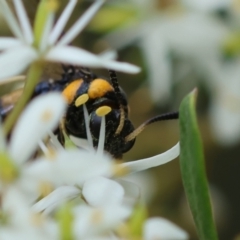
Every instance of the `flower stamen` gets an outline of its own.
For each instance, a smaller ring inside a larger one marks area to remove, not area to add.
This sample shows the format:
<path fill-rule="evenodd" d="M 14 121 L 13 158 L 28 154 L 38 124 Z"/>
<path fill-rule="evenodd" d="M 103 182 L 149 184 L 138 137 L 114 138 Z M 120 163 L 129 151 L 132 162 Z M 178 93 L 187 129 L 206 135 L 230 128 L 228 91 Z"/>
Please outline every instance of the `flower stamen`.
<path fill-rule="evenodd" d="M 84 94 L 80 96 L 75 100 L 75 106 L 78 107 L 86 103 L 89 99 L 89 98 L 88 94 Z"/>
<path fill-rule="evenodd" d="M 106 121 L 105 116 L 104 115 L 101 119 L 100 133 L 99 138 L 98 146 L 97 150 L 97 154 L 102 155 L 103 155 L 104 150 L 105 138 Z"/>
<path fill-rule="evenodd" d="M 102 117 L 106 115 L 110 112 L 111 112 L 112 108 L 108 106 L 101 106 L 103 107 L 99 107 L 96 111 L 96 114 L 100 117 Z"/>
<path fill-rule="evenodd" d="M 48 147 L 42 142 L 44 141 L 39 141 L 39 146 L 46 157 L 47 159 L 52 160 L 56 159 L 56 151 L 50 147 Z"/>
<path fill-rule="evenodd" d="M 89 146 L 93 148 L 93 142 L 90 130 L 89 124 L 90 120 L 89 116 L 88 111 L 85 104 L 83 104 L 83 107 L 84 117 L 86 130 L 87 138 Z"/>
<path fill-rule="evenodd" d="M 50 110 L 46 110 L 45 113 L 44 111 L 41 117 L 41 120 L 44 122 L 48 122 L 52 119 L 53 115 L 53 114 Z"/>
<path fill-rule="evenodd" d="M 130 173 L 131 173 L 130 169 L 128 167 L 118 163 L 117 163 L 113 165 L 113 170 L 112 168 L 113 176 L 116 177 L 120 177 L 128 175 Z"/>
<path fill-rule="evenodd" d="M 54 189 L 52 185 L 48 182 L 41 182 L 39 186 L 39 189 L 40 197 L 43 198 L 49 195 Z"/>
<path fill-rule="evenodd" d="M 100 209 L 96 209 L 92 214 L 91 217 L 91 221 L 92 223 L 97 225 L 98 224 L 102 222 L 103 218 L 103 213 Z"/>

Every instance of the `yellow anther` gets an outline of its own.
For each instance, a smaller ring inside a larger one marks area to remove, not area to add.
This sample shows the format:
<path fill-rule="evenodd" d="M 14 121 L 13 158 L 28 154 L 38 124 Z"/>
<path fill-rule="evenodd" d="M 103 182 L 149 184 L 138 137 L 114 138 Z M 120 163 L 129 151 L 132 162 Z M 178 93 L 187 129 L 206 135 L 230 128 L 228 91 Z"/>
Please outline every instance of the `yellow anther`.
<path fill-rule="evenodd" d="M 80 96 L 75 100 L 75 106 L 78 107 L 84 104 L 88 101 L 89 97 L 88 94 L 84 94 Z"/>
<path fill-rule="evenodd" d="M 39 187 L 40 195 L 42 198 L 47 196 L 48 195 L 53 191 L 53 187 L 50 183 L 46 182 L 41 182 L 43 183 L 40 183 Z"/>
<path fill-rule="evenodd" d="M 91 221 L 92 223 L 97 225 L 101 223 L 103 219 L 103 212 L 99 209 L 97 209 L 92 213 L 91 217 Z"/>
<path fill-rule="evenodd" d="M 55 149 L 54 149 L 50 147 L 48 147 L 48 151 L 45 153 L 47 160 L 51 160 L 50 161 L 56 160 L 57 153 L 56 153 Z"/>
<path fill-rule="evenodd" d="M 106 115 L 110 112 L 111 112 L 112 108 L 108 106 L 103 106 L 101 107 L 100 107 L 96 110 L 96 114 L 101 117 L 105 116 Z"/>
<path fill-rule="evenodd" d="M 45 113 L 44 111 L 41 117 L 41 118 L 43 122 L 47 122 L 51 120 L 53 116 L 53 115 L 52 111 L 48 110 L 45 111 Z"/>
<path fill-rule="evenodd" d="M 34 226 L 40 226 L 44 224 L 44 218 L 42 214 L 38 213 L 34 213 L 30 216 L 31 222 Z"/>
<path fill-rule="evenodd" d="M 121 177 L 129 174 L 130 173 L 130 169 L 128 167 L 124 166 L 121 164 L 116 163 L 116 164 L 113 165 L 113 167 L 112 172 L 114 177 Z"/>

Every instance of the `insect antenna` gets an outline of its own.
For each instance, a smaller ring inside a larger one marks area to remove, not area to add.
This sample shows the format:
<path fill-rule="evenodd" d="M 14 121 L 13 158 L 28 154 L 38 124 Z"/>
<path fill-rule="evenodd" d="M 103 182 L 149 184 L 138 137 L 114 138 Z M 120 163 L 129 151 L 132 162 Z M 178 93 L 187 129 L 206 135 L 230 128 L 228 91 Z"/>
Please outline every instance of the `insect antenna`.
<path fill-rule="evenodd" d="M 156 116 L 148 120 L 142 124 L 132 132 L 128 135 L 125 137 L 125 141 L 127 142 L 132 140 L 143 131 L 146 126 L 151 124 L 155 122 L 166 120 L 171 120 L 180 118 L 179 117 L 179 112 L 169 112 L 171 113 L 167 113 L 160 115 Z"/>
<path fill-rule="evenodd" d="M 116 72 L 113 70 L 109 70 L 109 73 L 110 79 L 112 83 L 115 93 L 117 97 L 118 102 L 120 110 L 120 121 L 117 129 L 116 130 L 115 134 L 117 135 L 118 134 L 122 131 L 124 124 L 125 118 L 125 114 L 123 104 L 122 98 L 123 100 L 122 94 L 120 90 L 117 78 Z"/>

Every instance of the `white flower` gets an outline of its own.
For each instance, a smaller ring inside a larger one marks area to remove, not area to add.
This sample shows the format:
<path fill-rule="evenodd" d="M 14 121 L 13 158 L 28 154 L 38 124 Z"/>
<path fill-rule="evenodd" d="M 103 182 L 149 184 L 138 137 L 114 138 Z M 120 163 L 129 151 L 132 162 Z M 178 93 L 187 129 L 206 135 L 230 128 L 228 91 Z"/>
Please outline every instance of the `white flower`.
<path fill-rule="evenodd" d="M 27 200 L 25 195 L 16 188 L 8 188 L 1 194 L 2 200 L 1 215 L 5 220 L 4 224 L 1 224 L 0 229 L 0 239 L 7 240 L 11 240 L 18 239 L 22 240 L 27 239 L 34 239 L 38 240 L 49 239 L 59 239 L 58 228 L 57 224 L 49 218 L 40 215 L 33 212 L 30 207 Z"/>
<path fill-rule="evenodd" d="M 56 211 L 61 205 L 70 200 L 75 202 L 77 198 L 79 203 L 77 207 L 72 209 L 74 217 L 73 223 L 74 233 L 78 238 L 91 238 L 111 233 L 119 224 L 124 222 L 131 213 L 134 205 L 140 196 L 139 189 L 136 185 L 119 179 L 120 176 L 140 171 L 163 164 L 175 158 L 179 155 L 179 146 L 178 144 L 166 152 L 157 156 L 127 163 L 117 164 L 105 154 L 103 149 L 105 138 L 105 121 L 103 120 L 101 125 L 100 132 L 98 149 L 94 150 L 91 144 L 92 139 L 88 139 L 88 150 L 60 150 L 55 153 L 49 161 L 38 160 L 39 164 L 37 163 L 27 170 L 35 177 L 39 177 L 53 185 L 54 189 L 51 193 L 36 203 L 31 209 L 35 212 L 42 212 L 46 215 Z M 87 124 L 86 132 L 90 132 L 89 125 Z M 86 120 L 87 123 L 89 117 L 85 114 Z"/>
<path fill-rule="evenodd" d="M 112 54 L 105 54 L 97 56 L 80 48 L 68 45 L 83 29 L 88 23 L 104 2 L 104 0 L 96 0 L 94 4 L 87 10 L 65 34 L 60 38 L 64 28 L 73 10 L 77 0 L 70 0 L 63 12 L 54 26 L 54 11 L 50 9 L 48 15 L 46 16 L 46 22 L 41 37 L 40 43 L 36 46 L 32 28 L 31 27 L 21 0 L 15 0 L 13 1 L 18 18 L 18 22 L 17 20 L 11 11 L 6 1 L 2 0 L 0 3 L 0 10 L 10 28 L 15 36 L 15 38 L 7 37 L 0 37 L 0 50 L 4 50 L 0 55 L 0 68 L 5 70 L 0 72 L 0 78 L 6 78 L 20 73 L 28 67 L 31 62 L 44 59 L 44 60 L 55 61 L 72 64 L 91 67 L 105 67 L 110 69 L 114 69 L 118 71 L 125 71 L 131 73 L 137 73 L 140 69 L 137 67 L 127 63 L 120 63 L 112 60 Z"/>
<path fill-rule="evenodd" d="M 112 173 L 114 161 L 103 154 L 97 155 L 93 152 L 88 152 L 76 149 L 70 150 L 61 149 L 54 153 L 48 152 L 46 157 L 34 159 L 34 161 L 26 162 L 35 151 L 40 140 L 46 136 L 51 130 L 55 128 L 65 109 L 65 102 L 60 93 L 52 93 L 35 98 L 31 102 L 20 117 L 14 130 L 9 144 L 6 144 L 1 134 L 1 151 L 7 152 L 8 159 L 17 169 L 17 173 L 9 179 L 3 176 L 8 177 L 8 168 L 1 169 L 1 179 L 1 193 L 3 200 L 3 208 L 11 218 L 11 222 L 0 233 L 1 239 L 14 239 L 18 234 L 20 239 L 26 239 L 26 235 L 34 238 L 34 234 L 40 239 L 57 239 L 56 222 L 44 221 L 49 227 L 45 229 L 43 225 L 35 227 L 30 218 L 40 212 L 46 210 L 44 216 L 48 217 L 51 211 L 57 209 L 64 203 L 74 198 L 80 199 L 83 185 L 84 198 L 94 205 L 101 205 L 104 200 L 101 190 L 94 199 L 93 194 L 95 192 L 90 193 L 89 189 L 93 190 L 100 186 L 107 191 L 110 190 L 116 193 L 111 199 L 112 204 L 95 209 L 86 206 L 84 202 L 80 205 L 85 206 L 87 210 L 76 210 L 75 222 L 79 223 L 80 229 L 84 228 L 84 232 L 79 233 L 77 226 L 76 228 L 77 234 L 83 234 L 90 231 L 91 227 L 95 226 L 96 222 L 93 218 L 96 212 L 100 214 L 100 223 L 96 229 L 96 233 L 111 229 L 126 218 L 131 212 L 130 208 L 122 205 L 121 200 L 123 197 L 124 191 L 121 185 L 109 179 L 99 176 L 104 176 L 109 177 Z M 54 191 L 45 198 L 40 201 L 33 207 L 31 205 L 36 198 L 40 195 L 39 187 L 44 183 L 48 184 Z M 83 225 L 87 219 L 88 226 Z M 118 214 L 113 214 L 113 208 Z M 48 234 L 53 234 L 54 238 L 49 236 Z M 80 217 L 76 214 L 80 211 Z M 42 234 L 37 234 L 39 230 Z"/>
<path fill-rule="evenodd" d="M 11 183 L 11 182 L 21 188 L 32 191 L 33 190 L 37 191 L 36 183 L 33 178 L 29 178 L 28 171 L 28 167 L 35 164 L 36 162 L 26 163 L 37 149 L 39 141 L 47 136 L 49 131 L 54 130 L 63 114 L 66 106 L 64 98 L 58 93 L 50 93 L 34 99 L 26 108 L 20 117 L 12 133 L 10 143 L 6 144 L 5 140 L 2 133 L 0 134 L 1 142 L 0 148 L 3 155 L 1 165 L 1 184 L 2 190 L 6 183 Z M 11 165 L 9 170 L 9 164 Z"/>
<path fill-rule="evenodd" d="M 85 206 L 76 207 L 73 211 L 75 217 L 74 226 L 73 225 L 75 235 L 78 239 L 85 238 L 89 237 L 89 238 L 103 234 L 104 233 L 108 233 L 115 229 L 118 225 L 129 217 L 131 213 L 131 209 L 125 206 L 117 205 L 109 205 L 111 206 L 106 206 L 99 208 L 93 208 Z"/>
<path fill-rule="evenodd" d="M 43 214 L 47 214 L 54 210 L 64 203 L 72 199 L 79 197 L 81 193 L 81 190 L 78 188 L 74 186 L 61 186 L 49 194 L 49 195 L 42 199 L 32 206 L 32 211 L 36 213 L 43 212 L 45 213 Z"/>
<path fill-rule="evenodd" d="M 49 157 L 43 157 L 38 159 L 35 164 L 29 165 L 28 170 L 28 174 L 37 177 L 45 179 L 46 181 L 50 181 L 54 186 L 71 185 L 78 184 L 76 185 L 82 186 L 84 182 L 96 176 L 108 176 L 111 174 L 113 166 L 113 161 L 107 156 L 99 156 L 92 152 L 87 152 L 82 150 L 76 149 L 71 149 L 67 150 L 59 150 Z"/>
<path fill-rule="evenodd" d="M 121 204 L 123 200 L 124 194 L 124 189 L 121 185 L 114 181 L 103 177 L 95 177 L 85 182 L 83 186 L 82 193 L 85 199 L 89 205 L 96 207 L 100 206 L 115 205 Z"/>
<path fill-rule="evenodd" d="M 210 112 L 209 112 L 212 129 L 214 136 L 221 144 L 226 145 L 232 145 L 237 143 L 240 139 L 240 94 L 238 90 L 240 86 L 240 71 L 239 66 L 240 62 L 240 58 L 239 58 L 228 64 L 221 65 L 212 75 L 212 89 L 211 87 L 212 95 L 212 100 L 210 106 Z"/>
<path fill-rule="evenodd" d="M 183 230 L 174 224 L 167 220 L 163 218 L 158 217 L 147 219 L 144 225 L 144 240 L 154 240 L 158 239 L 165 240 L 174 240 L 172 239 L 181 240 L 185 240 L 189 239 L 189 237 L 187 233 Z"/>

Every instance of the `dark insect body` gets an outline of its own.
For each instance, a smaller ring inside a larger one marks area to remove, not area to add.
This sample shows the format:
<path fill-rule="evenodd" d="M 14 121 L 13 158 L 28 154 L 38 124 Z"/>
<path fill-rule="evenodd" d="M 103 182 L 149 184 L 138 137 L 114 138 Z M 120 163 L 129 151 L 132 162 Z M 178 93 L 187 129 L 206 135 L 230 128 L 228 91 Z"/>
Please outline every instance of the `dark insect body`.
<path fill-rule="evenodd" d="M 148 125 L 154 122 L 163 120 L 178 119 L 178 112 L 169 113 L 157 116 L 147 121 L 136 129 L 133 126 L 131 122 L 128 118 L 128 104 L 126 96 L 124 92 L 119 85 L 115 72 L 109 69 L 110 80 L 104 78 L 100 78 L 86 68 L 81 67 L 63 66 L 64 72 L 59 80 L 43 80 L 37 85 L 33 94 L 33 97 L 52 91 L 60 91 L 66 99 L 68 106 L 64 119 L 63 119 L 57 132 L 60 142 L 64 145 L 63 131 L 67 132 L 67 135 L 82 139 L 87 139 L 86 126 L 84 116 L 84 106 L 85 106 L 89 115 L 89 127 L 94 147 L 98 147 L 101 122 L 102 117 L 98 114 L 100 110 L 107 107 L 109 111 L 105 116 L 106 127 L 105 128 L 105 137 L 104 150 L 109 153 L 115 158 L 122 158 L 123 153 L 129 151 L 134 145 L 136 136 Z M 7 109 L 11 110 L 11 105 L 7 107 L 4 103 L 4 97 L 0 101 L 0 114 L 4 119 L 8 111 Z"/>

